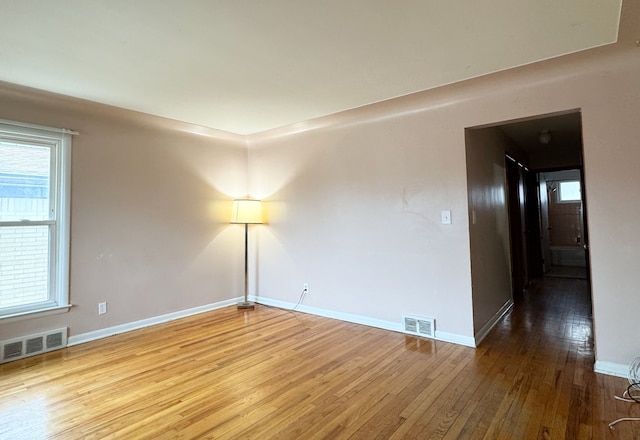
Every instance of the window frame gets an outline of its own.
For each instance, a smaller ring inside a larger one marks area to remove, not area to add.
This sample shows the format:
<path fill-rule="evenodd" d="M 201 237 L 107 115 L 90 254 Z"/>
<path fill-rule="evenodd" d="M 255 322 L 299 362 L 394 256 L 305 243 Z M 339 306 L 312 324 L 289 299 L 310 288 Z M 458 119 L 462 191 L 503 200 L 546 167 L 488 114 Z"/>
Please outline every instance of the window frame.
<path fill-rule="evenodd" d="M 50 148 L 49 217 L 44 220 L 36 220 L 0 221 L 0 227 L 11 226 L 32 226 L 47 225 L 49 229 L 49 239 L 47 300 L 23 305 L 0 308 L 0 320 L 18 319 L 38 315 L 66 312 L 71 307 L 69 289 L 70 222 L 71 188 L 71 136 L 79 133 L 74 131 L 20 123 L 11 121 L 0 120 L 0 140 Z"/>

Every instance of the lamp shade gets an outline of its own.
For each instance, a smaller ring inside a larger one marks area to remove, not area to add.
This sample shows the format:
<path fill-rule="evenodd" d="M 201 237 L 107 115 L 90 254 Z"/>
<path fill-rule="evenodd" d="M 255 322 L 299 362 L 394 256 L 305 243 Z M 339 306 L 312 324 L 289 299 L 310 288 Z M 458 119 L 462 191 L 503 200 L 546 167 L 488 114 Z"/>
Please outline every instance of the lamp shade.
<path fill-rule="evenodd" d="M 251 224 L 263 224 L 261 200 L 241 199 L 234 199 L 232 207 L 232 215 L 230 223 Z"/>

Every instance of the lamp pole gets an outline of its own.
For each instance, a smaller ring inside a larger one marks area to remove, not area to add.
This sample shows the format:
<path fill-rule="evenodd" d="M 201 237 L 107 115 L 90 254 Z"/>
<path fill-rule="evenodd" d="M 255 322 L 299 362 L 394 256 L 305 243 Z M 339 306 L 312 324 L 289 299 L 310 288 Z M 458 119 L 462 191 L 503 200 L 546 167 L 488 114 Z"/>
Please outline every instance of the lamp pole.
<path fill-rule="evenodd" d="M 248 228 L 249 224 L 259 224 L 263 223 L 261 203 L 260 200 L 246 199 L 235 199 L 233 202 L 231 223 L 244 224 L 244 274 L 244 301 L 238 302 L 238 309 L 254 309 L 254 303 L 248 300 Z"/>
<path fill-rule="evenodd" d="M 244 302 L 238 304 L 238 309 L 250 309 L 254 308 L 254 304 L 248 301 L 248 223 L 245 223 L 245 237 L 244 260 Z"/>

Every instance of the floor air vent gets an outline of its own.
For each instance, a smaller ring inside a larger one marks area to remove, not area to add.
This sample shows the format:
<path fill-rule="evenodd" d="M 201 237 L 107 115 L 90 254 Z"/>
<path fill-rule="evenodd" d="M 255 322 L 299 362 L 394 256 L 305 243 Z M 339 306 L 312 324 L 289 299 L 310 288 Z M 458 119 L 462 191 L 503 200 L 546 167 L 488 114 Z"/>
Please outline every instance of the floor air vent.
<path fill-rule="evenodd" d="M 59 329 L 0 342 L 0 363 L 7 362 L 42 353 L 59 349 L 65 347 L 67 343 L 67 328 Z"/>
<path fill-rule="evenodd" d="M 403 326 L 404 332 L 415 335 L 420 336 L 433 338 L 435 335 L 435 320 L 431 318 L 418 317 L 403 315 Z"/>

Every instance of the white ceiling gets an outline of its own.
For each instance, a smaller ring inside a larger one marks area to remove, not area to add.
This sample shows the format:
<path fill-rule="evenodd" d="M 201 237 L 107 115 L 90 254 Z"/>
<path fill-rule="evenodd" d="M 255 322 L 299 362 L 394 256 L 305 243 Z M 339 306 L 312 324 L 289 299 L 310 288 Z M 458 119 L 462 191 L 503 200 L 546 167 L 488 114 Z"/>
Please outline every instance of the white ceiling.
<path fill-rule="evenodd" d="M 251 134 L 501 70 L 614 42 L 616 41 L 622 0 L 280 0 L 0 0 L 0 80 L 6 81 L 240 134 Z"/>

